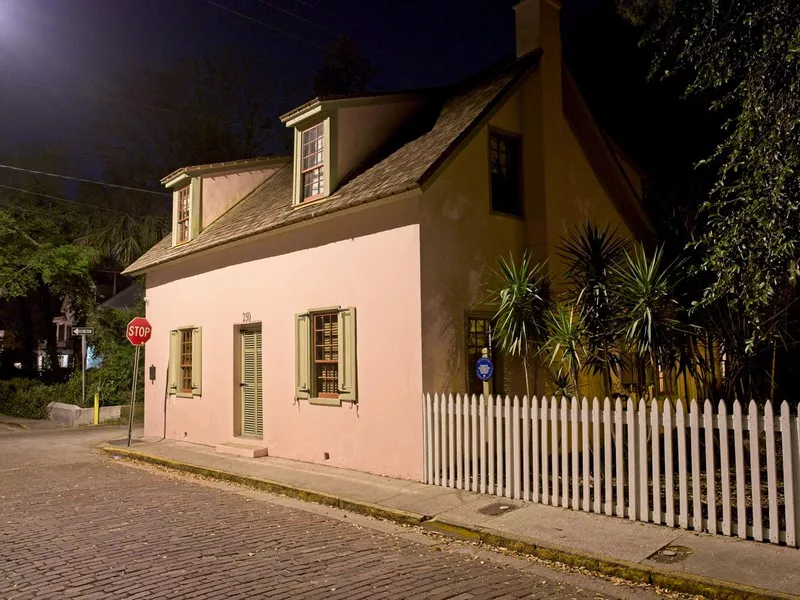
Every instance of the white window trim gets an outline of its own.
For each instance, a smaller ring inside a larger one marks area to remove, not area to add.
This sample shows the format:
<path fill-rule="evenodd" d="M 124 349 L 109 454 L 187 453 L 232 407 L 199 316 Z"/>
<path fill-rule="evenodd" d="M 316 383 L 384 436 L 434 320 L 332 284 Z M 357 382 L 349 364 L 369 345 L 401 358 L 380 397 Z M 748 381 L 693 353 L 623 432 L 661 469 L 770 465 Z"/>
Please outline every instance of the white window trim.
<path fill-rule="evenodd" d="M 335 190 L 338 184 L 337 151 L 336 145 L 337 137 L 337 120 L 334 115 L 318 114 L 294 126 L 294 171 L 293 194 L 293 206 L 297 207 L 310 205 L 327 199 Z M 302 133 L 320 123 L 324 123 L 323 140 L 323 194 L 309 201 L 303 201 L 302 168 Z"/>
<path fill-rule="evenodd" d="M 202 178 L 195 177 L 186 182 L 182 181 L 174 186 L 172 194 L 173 198 L 172 225 L 172 245 L 173 247 L 185 244 L 193 240 L 200 233 L 201 217 Z M 178 223 L 179 195 L 181 190 L 186 188 L 187 184 L 190 190 L 189 195 L 189 236 L 187 240 L 178 242 Z"/>

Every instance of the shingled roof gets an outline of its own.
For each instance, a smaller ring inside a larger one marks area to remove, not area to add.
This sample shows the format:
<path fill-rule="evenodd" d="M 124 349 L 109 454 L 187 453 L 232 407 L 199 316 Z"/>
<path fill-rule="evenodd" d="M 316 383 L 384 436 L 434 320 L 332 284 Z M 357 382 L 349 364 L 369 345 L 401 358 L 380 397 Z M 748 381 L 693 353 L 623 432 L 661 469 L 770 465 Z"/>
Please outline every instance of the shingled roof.
<path fill-rule="evenodd" d="M 171 236 L 167 236 L 126 269 L 125 274 L 137 274 L 176 259 L 345 209 L 419 188 L 438 168 L 493 108 L 499 104 L 515 86 L 538 62 L 538 53 L 521 60 L 490 69 L 462 83 L 429 92 L 430 100 L 428 108 L 415 118 L 394 138 L 325 200 L 307 205 L 293 206 L 293 171 L 291 158 L 266 181 L 187 243 L 172 248 Z"/>

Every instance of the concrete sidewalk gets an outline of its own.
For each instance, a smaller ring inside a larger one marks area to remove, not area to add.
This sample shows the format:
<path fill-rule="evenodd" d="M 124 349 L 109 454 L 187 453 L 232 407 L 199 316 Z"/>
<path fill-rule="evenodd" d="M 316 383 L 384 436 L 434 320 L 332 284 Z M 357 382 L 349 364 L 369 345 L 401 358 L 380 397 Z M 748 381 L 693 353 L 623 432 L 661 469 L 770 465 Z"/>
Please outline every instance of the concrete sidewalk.
<path fill-rule="evenodd" d="M 570 510 L 383 477 L 349 470 L 275 458 L 252 459 L 220 454 L 210 447 L 167 440 L 158 441 L 145 439 L 135 441 L 129 450 L 120 442 L 112 442 L 102 448 L 105 452 L 242 484 L 311 501 L 471 539 L 635 581 L 651 583 L 667 589 L 718 598 L 800 598 L 800 574 L 800 553 L 797 549 L 685 531 Z"/>

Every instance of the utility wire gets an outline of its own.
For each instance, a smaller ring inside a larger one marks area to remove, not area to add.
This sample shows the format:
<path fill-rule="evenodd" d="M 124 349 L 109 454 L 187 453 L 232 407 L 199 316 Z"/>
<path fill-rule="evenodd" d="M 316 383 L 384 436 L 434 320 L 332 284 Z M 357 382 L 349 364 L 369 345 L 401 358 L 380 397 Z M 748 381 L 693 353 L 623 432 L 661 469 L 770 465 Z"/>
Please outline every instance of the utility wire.
<path fill-rule="evenodd" d="M 0 164 L 0 168 L 8 169 L 16 171 L 52 177 L 93 184 L 133 191 L 153 194 L 167 196 L 172 196 L 168 193 L 150 190 L 105 182 L 52 173 L 29 169 L 2 164 Z"/>
<path fill-rule="evenodd" d="M 226 120 L 184 111 L 117 98 L 51 86 L 35 82 L 0 76 L 0 81 L 38 88 L 54 92 L 79 96 L 102 101 L 119 104 L 128 105 L 138 108 L 151 110 L 213 122 L 226 123 L 236 127 L 241 127 L 244 129 L 256 129 L 251 125 L 241 124 Z"/>
<path fill-rule="evenodd" d="M 267 23 L 236 10 L 218 3 L 213 0 L 202 0 L 205 2 L 220 9 L 252 22 L 273 30 L 296 40 L 310 45 L 327 52 L 329 49 L 306 38 L 290 32 L 269 23 Z"/>
<path fill-rule="evenodd" d="M 263 4 L 275 10 L 288 15 L 319 28 L 341 36 L 351 37 L 341 31 L 314 21 L 276 5 L 268 0 L 258 0 Z"/>
<path fill-rule="evenodd" d="M 214 118 L 178 110 L 111 97 L 102 95 L 94 94 L 61 88 L 24 80 L 0 76 L 0 81 L 5 81 L 11 83 L 33 87 L 37 87 L 43 89 L 56 92 L 69 94 L 121 104 L 127 104 L 132 106 L 174 114 L 212 121 L 217 121 Z"/>
<path fill-rule="evenodd" d="M 288 15 L 303 22 L 340 36 L 352 39 L 351 35 L 343 31 L 318 22 L 279 6 L 268 0 L 258 0 L 263 4 L 275 10 Z M 423 65 L 410 63 L 394 59 L 389 60 L 396 65 L 415 70 L 419 69 Z M 379 39 L 377 36 L 373 39 Z"/>
<path fill-rule="evenodd" d="M 85 206 L 93 209 L 106 211 L 133 217 L 139 217 L 143 215 L 137 215 L 128 212 L 87 203 L 42 193 L 11 186 L 0 184 L 0 188 L 2 188 L 18 192 L 42 197 L 56 201 L 63 202 L 76 205 Z"/>
<path fill-rule="evenodd" d="M 212 0 L 202 0 L 205 2 L 220 9 L 257 24 L 282 34 L 291 38 L 319 49 L 324 52 L 336 55 L 342 58 L 350 60 L 352 56 L 339 52 L 334 49 L 315 42 L 305 37 L 292 33 L 274 25 L 255 18 L 251 16 L 221 4 Z M 411 81 L 403 77 L 402 79 L 407 82 Z"/>

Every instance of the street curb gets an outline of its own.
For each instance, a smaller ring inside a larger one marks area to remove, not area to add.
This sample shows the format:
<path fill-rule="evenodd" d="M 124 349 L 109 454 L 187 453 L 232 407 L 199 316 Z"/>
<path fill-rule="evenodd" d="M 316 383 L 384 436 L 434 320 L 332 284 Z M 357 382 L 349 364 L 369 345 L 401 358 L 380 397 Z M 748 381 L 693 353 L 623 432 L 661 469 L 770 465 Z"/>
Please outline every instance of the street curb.
<path fill-rule="evenodd" d="M 22 423 L 11 421 L 0 420 L 0 425 L 5 425 L 7 426 L 19 428 L 23 430 L 29 430 L 28 426 Z"/>
<path fill-rule="evenodd" d="M 347 511 L 407 525 L 418 526 L 430 517 L 398 509 L 394 509 L 358 500 L 333 495 L 260 478 L 236 474 L 146 454 L 141 452 L 110 446 L 100 446 L 100 451 L 110 455 L 118 455 L 128 459 L 151 464 L 215 479 L 239 484 L 259 490 L 320 504 Z"/>
<path fill-rule="evenodd" d="M 511 536 L 481 527 L 465 526 L 435 517 L 422 523 L 422 527 L 440 533 L 473 541 L 479 541 L 486 546 L 497 547 L 555 562 L 638 583 L 650 584 L 666 590 L 702 596 L 714 600 L 796 600 L 799 596 L 765 590 L 700 575 L 664 571 L 654 567 L 618 560 L 573 549 L 544 543 L 524 536 Z"/>
<path fill-rule="evenodd" d="M 713 600 L 797 600 L 800 596 L 774 592 L 694 574 L 670 572 L 653 567 L 614 559 L 577 550 L 548 544 L 522 536 L 511 536 L 477 526 L 466 526 L 439 518 L 414 513 L 258 478 L 236 474 L 145 454 L 141 452 L 110 446 L 101 446 L 100 451 L 132 460 L 156 465 L 182 472 L 190 473 L 324 505 L 405 525 L 419 526 L 434 532 L 483 544 L 489 547 L 501 548 L 637 583 L 651 584 L 666 590 L 703 596 Z"/>

